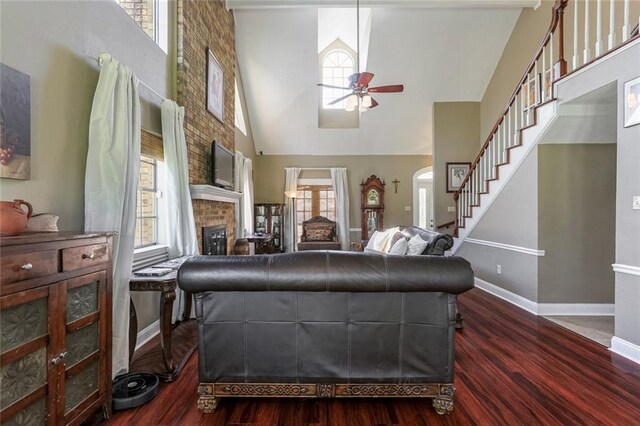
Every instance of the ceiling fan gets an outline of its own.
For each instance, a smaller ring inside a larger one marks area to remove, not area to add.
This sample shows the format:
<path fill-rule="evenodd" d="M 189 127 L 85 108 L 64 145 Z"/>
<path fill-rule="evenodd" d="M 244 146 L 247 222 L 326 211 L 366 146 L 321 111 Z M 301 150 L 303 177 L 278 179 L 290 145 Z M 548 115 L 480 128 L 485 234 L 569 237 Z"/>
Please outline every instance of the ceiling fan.
<path fill-rule="evenodd" d="M 400 84 L 371 87 L 368 86 L 375 74 L 368 72 L 360 72 L 360 51 L 359 10 L 359 0 L 357 0 L 357 53 L 357 68 L 356 72 L 348 77 L 349 87 L 344 87 L 320 83 L 316 86 L 344 90 L 350 90 L 351 92 L 328 103 L 328 105 L 334 105 L 346 99 L 345 110 L 352 111 L 356 109 L 360 111 L 365 111 L 380 104 L 370 96 L 370 93 L 398 93 L 404 91 L 404 85 Z"/>

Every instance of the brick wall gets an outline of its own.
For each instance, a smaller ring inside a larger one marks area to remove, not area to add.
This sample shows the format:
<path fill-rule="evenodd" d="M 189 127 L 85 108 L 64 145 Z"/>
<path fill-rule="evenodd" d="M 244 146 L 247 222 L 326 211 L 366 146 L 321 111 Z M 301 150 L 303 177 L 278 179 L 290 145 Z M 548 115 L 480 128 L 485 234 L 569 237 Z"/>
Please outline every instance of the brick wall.
<path fill-rule="evenodd" d="M 153 0 L 118 0 L 118 2 L 121 6 L 146 33 L 154 40 L 153 10 Z"/>
<path fill-rule="evenodd" d="M 177 102 L 185 107 L 185 135 L 187 144 L 189 161 L 189 176 L 191 184 L 211 184 L 211 145 L 214 139 L 233 151 L 235 150 L 234 100 L 235 92 L 235 42 L 234 25 L 232 13 L 226 10 L 223 0 L 198 1 L 188 0 L 178 0 L 177 5 L 178 25 L 177 58 Z M 200 246 L 202 251 L 202 227 L 226 224 L 230 251 L 235 240 L 235 209 L 233 204 L 199 200 L 195 200 L 193 205 Z M 206 108 L 207 60 L 207 49 L 211 50 L 223 68 L 224 74 L 224 124 L 217 120 Z"/>

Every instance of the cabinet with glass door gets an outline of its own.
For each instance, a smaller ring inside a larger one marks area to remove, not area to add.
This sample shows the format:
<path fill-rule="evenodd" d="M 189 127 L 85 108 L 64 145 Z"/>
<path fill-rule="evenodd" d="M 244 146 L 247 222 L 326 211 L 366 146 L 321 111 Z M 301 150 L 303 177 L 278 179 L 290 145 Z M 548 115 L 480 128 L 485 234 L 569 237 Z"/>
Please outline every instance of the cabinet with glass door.
<path fill-rule="evenodd" d="M 278 253 L 282 252 L 283 242 L 283 232 L 284 220 L 283 216 L 284 208 L 284 204 L 276 203 L 258 203 L 254 205 L 254 232 L 257 234 L 261 233 L 273 235 L 273 252 Z"/>

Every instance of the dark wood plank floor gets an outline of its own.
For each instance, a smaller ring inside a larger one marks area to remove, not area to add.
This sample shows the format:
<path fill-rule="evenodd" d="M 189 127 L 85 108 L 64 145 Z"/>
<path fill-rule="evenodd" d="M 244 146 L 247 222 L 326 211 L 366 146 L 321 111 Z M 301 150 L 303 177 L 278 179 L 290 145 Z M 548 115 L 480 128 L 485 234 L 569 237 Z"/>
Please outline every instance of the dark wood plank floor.
<path fill-rule="evenodd" d="M 201 414 L 196 407 L 198 378 L 196 353 L 191 359 L 176 382 L 162 386 L 159 395 L 149 403 L 139 408 L 115 413 L 108 425 L 358 425 L 468 425 L 472 424 L 499 425 L 640 425 L 640 366 L 543 318 L 533 315 L 479 290 L 475 289 L 459 297 L 459 309 L 464 317 L 465 328 L 456 335 L 455 411 L 449 416 L 437 416 L 428 399 L 358 399 L 348 400 L 222 399 L 215 414 Z"/>

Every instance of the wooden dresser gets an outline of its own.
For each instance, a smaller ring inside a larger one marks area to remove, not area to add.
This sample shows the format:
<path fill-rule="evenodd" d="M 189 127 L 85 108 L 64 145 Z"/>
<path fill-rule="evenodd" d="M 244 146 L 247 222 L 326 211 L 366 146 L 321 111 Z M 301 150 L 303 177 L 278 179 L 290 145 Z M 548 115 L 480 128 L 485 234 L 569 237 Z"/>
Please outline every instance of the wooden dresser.
<path fill-rule="evenodd" d="M 20 236 L 0 238 L 0 375 L 0 415 L 3 425 L 18 424 L 79 424 L 100 407 L 107 418 L 111 413 L 111 309 L 112 235 L 106 233 L 84 234 L 62 233 L 25 233 Z"/>

